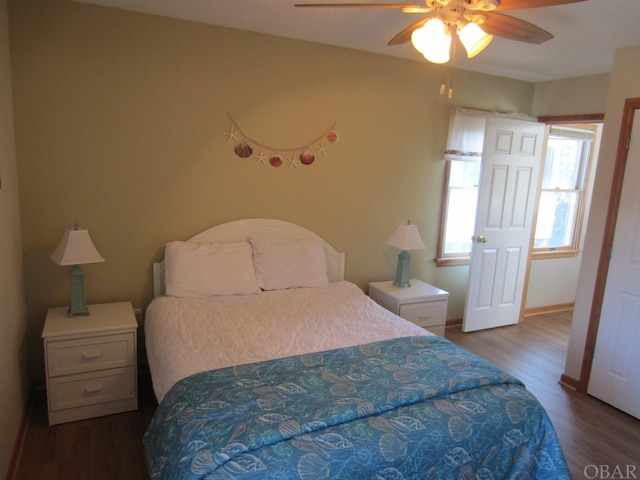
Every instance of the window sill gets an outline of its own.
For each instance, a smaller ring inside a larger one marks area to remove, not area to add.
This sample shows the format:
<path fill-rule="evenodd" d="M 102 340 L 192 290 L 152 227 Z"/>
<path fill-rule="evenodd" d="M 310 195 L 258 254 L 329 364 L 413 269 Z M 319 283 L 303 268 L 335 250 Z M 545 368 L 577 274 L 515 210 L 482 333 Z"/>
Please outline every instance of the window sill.
<path fill-rule="evenodd" d="M 578 256 L 581 252 L 581 250 L 565 249 L 566 250 L 544 251 L 534 251 L 532 257 L 533 260 L 542 259 L 565 258 L 570 257 L 574 257 Z"/>
<path fill-rule="evenodd" d="M 532 259 L 534 260 L 551 259 L 577 257 L 581 252 L 581 250 L 575 250 L 571 249 L 571 250 L 541 251 L 533 252 Z M 454 266 L 469 265 L 470 261 L 470 257 L 452 257 L 448 258 L 437 258 L 435 259 L 437 267 L 450 266 Z"/>
<path fill-rule="evenodd" d="M 437 267 L 444 266 L 452 266 L 469 265 L 470 261 L 470 257 L 465 257 L 437 258 L 435 259 Z"/>

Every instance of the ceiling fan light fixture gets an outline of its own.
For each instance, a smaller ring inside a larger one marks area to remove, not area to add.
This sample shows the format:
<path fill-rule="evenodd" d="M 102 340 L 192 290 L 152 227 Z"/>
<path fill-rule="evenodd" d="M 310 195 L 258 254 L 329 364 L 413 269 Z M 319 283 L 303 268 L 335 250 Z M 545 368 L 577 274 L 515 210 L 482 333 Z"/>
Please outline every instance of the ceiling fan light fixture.
<path fill-rule="evenodd" d="M 440 18 L 432 18 L 426 22 L 424 26 L 412 32 L 411 39 L 413 45 L 428 61 L 439 64 L 448 62 L 450 59 L 451 33 L 449 28 Z"/>
<path fill-rule="evenodd" d="M 484 32 L 480 26 L 473 22 L 470 22 L 457 32 L 461 42 L 466 49 L 468 58 L 472 58 L 484 50 L 492 40 L 493 36 Z"/>

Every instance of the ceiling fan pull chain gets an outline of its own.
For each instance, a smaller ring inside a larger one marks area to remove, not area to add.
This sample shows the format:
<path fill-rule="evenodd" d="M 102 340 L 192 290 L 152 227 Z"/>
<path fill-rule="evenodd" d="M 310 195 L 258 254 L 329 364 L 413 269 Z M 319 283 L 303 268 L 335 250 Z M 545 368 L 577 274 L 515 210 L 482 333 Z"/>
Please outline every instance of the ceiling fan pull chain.
<path fill-rule="evenodd" d="M 455 41 L 454 40 L 452 49 L 453 49 L 452 55 L 451 68 L 451 75 L 449 88 L 447 94 L 448 99 L 452 99 L 453 95 L 453 89 L 454 77 L 455 69 L 454 71 L 456 56 L 457 46 L 457 42 Z"/>

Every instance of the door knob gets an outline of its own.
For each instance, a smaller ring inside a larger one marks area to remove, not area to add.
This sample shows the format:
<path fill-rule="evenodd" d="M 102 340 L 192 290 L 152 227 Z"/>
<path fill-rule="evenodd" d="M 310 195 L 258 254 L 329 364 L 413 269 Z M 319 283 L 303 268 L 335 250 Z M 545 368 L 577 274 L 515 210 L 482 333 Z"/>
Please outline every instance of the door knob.
<path fill-rule="evenodd" d="M 487 238 L 481 235 L 480 235 L 476 237 L 476 242 L 479 243 L 485 243 L 487 242 Z"/>

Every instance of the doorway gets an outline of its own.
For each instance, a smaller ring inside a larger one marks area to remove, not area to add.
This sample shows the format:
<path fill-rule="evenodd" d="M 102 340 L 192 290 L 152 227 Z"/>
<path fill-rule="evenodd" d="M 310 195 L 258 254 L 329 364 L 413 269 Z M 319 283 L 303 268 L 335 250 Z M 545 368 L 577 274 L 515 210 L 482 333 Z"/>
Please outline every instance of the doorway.
<path fill-rule="evenodd" d="M 640 99 L 626 99 L 619 139 L 607 215 L 598 268 L 580 378 L 576 387 L 579 392 L 585 393 L 588 387 L 590 393 L 637 417 L 640 413 L 637 407 L 639 398 L 637 360 L 637 343 L 640 338 L 640 317 L 638 313 L 640 293 L 637 289 L 639 271 L 637 266 L 640 262 L 637 246 L 640 219 L 637 206 L 640 197 L 634 184 L 624 185 L 625 176 L 635 179 L 639 167 L 640 149 Z M 589 385 L 593 375 L 594 385 Z"/>

